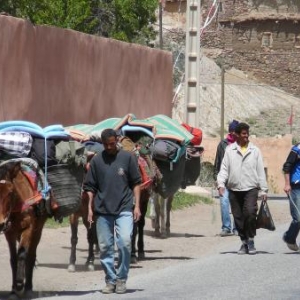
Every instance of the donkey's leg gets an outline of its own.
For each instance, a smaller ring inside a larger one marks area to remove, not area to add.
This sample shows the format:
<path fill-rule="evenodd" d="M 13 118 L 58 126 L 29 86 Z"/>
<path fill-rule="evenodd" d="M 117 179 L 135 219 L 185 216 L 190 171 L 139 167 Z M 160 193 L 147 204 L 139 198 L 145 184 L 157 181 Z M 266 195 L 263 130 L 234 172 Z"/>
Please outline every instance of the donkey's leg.
<path fill-rule="evenodd" d="M 45 216 L 40 216 L 33 220 L 32 223 L 32 230 L 31 230 L 27 232 L 27 237 L 24 233 L 24 239 L 23 237 L 20 244 L 24 241 L 24 245 L 27 250 L 25 270 L 25 296 L 28 298 L 32 298 L 33 282 L 33 271 L 35 266 L 36 260 L 36 251 L 41 238 L 43 228 L 45 223 L 47 219 L 47 216 L 43 215 Z M 29 242 L 25 242 L 25 238 L 27 241 Z"/>
<path fill-rule="evenodd" d="M 99 242 L 97 241 L 96 224 L 94 219 L 93 221 L 95 222 L 90 223 L 88 220 L 88 213 L 89 209 L 88 204 L 89 203 L 88 198 L 86 193 L 83 193 L 82 197 L 81 208 L 81 212 L 83 223 L 87 231 L 88 251 L 88 258 L 87 256 L 86 266 L 89 271 L 94 271 L 95 269 L 94 262 L 95 258 L 94 253 L 94 245 Z"/>
<path fill-rule="evenodd" d="M 68 271 L 71 272 L 75 272 L 76 268 L 75 264 L 76 262 L 76 248 L 78 241 L 78 223 L 79 215 L 75 213 L 71 215 L 70 215 L 69 219 L 71 231 L 71 251 L 69 261 Z"/>
<path fill-rule="evenodd" d="M 151 221 L 154 223 L 152 226 L 155 230 L 155 235 L 158 236 L 160 235 L 160 211 L 161 213 L 160 204 L 160 196 L 156 193 L 155 192 L 153 196 L 155 211 L 155 219 Z"/>
<path fill-rule="evenodd" d="M 147 190 L 143 190 L 141 194 L 140 208 L 141 212 L 141 217 L 139 221 L 138 222 L 138 258 L 141 259 L 145 258 L 144 245 L 144 232 L 145 222 L 145 218 L 147 211 L 148 204 L 149 200 L 150 194 Z"/>
<path fill-rule="evenodd" d="M 95 270 L 94 263 L 95 258 L 94 255 L 94 250 L 95 238 L 96 234 L 95 223 L 93 223 L 92 222 L 91 227 L 87 227 L 87 232 L 88 250 L 88 255 L 86 263 L 87 268 L 89 271 L 93 271 Z M 86 223 L 85 225 L 87 225 Z"/>
<path fill-rule="evenodd" d="M 131 262 L 132 264 L 136 264 L 137 263 L 136 248 L 136 243 L 137 231 L 139 220 L 138 222 L 134 222 L 133 226 L 133 230 L 131 242 Z"/>
<path fill-rule="evenodd" d="M 16 244 L 17 238 L 14 234 L 12 230 L 10 230 L 9 234 L 7 233 L 5 233 L 6 239 L 8 243 L 10 255 L 10 262 L 12 273 L 12 292 L 13 294 L 16 288 L 16 284 L 17 268 L 17 259 L 18 261 L 17 254 L 17 248 Z"/>
<path fill-rule="evenodd" d="M 139 259 L 143 259 L 145 258 L 144 245 L 144 231 L 145 221 L 145 217 L 142 213 L 142 215 L 137 225 L 138 229 L 138 244 L 137 242 L 138 248 L 138 257 Z"/>
<path fill-rule="evenodd" d="M 169 196 L 166 200 L 166 232 L 167 236 L 170 236 L 170 214 L 172 206 L 172 200 L 173 202 L 174 195 Z"/>
<path fill-rule="evenodd" d="M 15 292 L 18 296 L 22 296 L 24 292 L 25 282 L 25 269 L 26 261 L 27 251 L 21 243 L 20 243 L 17 254 L 17 268 L 16 275 L 15 288 Z"/>
<path fill-rule="evenodd" d="M 160 203 L 160 207 L 161 211 L 160 212 L 161 230 L 161 238 L 166 238 L 167 236 L 166 225 L 167 207 L 167 202 L 168 198 L 162 198 Z"/>

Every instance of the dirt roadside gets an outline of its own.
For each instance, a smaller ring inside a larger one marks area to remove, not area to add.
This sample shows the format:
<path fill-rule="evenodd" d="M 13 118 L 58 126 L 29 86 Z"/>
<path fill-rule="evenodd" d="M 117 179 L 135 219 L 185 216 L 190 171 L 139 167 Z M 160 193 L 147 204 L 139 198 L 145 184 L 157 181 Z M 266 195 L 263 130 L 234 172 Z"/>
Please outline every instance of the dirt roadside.
<path fill-rule="evenodd" d="M 159 239 L 154 237 L 151 221 L 147 218 L 145 230 L 145 241 L 146 259 L 131 267 L 129 276 L 136 276 L 142 273 L 158 270 L 185 260 L 195 259 L 210 254 L 218 252 L 218 246 L 236 241 L 236 248 L 240 247 L 237 236 L 222 237 L 218 236 L 221 224 L 219 200 L 215 199 L 212 205 L 199 204 L 179 211 L 171 212 L 171 236 L 167 239 Z M 69 227 L 56 229 L 44 229 L 42 239 L 38 248 L 38 265 L 34 273 L 34 284 L 35 298 L 39 298 L 64 293 L 75 295 L 85 291 L 99 290 L 104 284 L 104 274 L 99 264 L 99 260 L 97 255 L 95 272 L 86 271 L 85 264 L 87 253 L 86 231 L 82 224 L 79 229 L 79 238 L 77 256 L 77 270 L 74 274 L 67 271 L 70 249 L 70 231 Z M 11 274 L 9 262 L 9 255 L 5 238 L 2 234 L 0 238 L 0 279 L 0 299 L 5 299 L 11 287 Z M 288 202 L 283 200 L 270 200 L 269 205 L 275 224 L 281 224 L 290 222 Z"/>

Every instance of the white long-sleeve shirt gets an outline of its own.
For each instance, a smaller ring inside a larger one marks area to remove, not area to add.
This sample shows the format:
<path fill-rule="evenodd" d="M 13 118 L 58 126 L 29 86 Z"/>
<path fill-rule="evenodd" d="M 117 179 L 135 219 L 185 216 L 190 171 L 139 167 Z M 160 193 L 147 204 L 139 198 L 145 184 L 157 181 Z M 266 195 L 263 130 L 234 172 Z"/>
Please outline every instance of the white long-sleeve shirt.
<path fill-rule="evenodd" d="M 220 171 L 217 177 L 218 188 L 226 186 L 229 190 L 238 191 L 247 191 L 252 189 L 257 188 L 264 193 L 268 193 L 268 189 L 262 156 L 262 155 L 258 147 L 253 144 L 249 142 L 246 153 L 242 153 L 240 146 L 235 142 L 227 147 L 222 162 Z"/>

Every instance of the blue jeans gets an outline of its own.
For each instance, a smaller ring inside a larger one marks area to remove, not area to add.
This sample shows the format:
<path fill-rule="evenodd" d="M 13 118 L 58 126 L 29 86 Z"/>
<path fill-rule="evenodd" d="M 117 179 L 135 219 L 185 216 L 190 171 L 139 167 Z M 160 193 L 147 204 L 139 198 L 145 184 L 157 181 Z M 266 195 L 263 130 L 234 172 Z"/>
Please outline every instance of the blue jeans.
<path fill-rule="evenodd" d="M 292 219 L 292 221 L 288 230 L 285 234 L 285 240 L 289 243 L 296 243 L 296 239 L 299 233 L 300 227 L 300 189 L 298 188 L 293 188 L 290 193 L 290 202 L 289 200 L 290 206 L 290 212 Z"/>
<path fill-rule="evenodd" d="M 106 275 L 105 278 L 106 283 L 116 284 L 117 279 L 123 280 L 127 281 L 130 264 L 131 252 L 131 240 L 133 228 L 133 216 L 132 212 L 123 212 L 118 215 L 98 215 L 96 222 L 96 227 L 98 240 L 100 251 L 100 261 Z M 115 241 L 118 249 L 118 263 L 116 269 L 114 263 L 114 247 Z"/>
<path fill-rule="evenodd" d="M 221 198 L 220 196 L 221 219 L 222 221 L 222 230 L 224 230 L 230 232 L 231 232 L 231 222 L 230 211 L 229 192 L 226 188 L 224 194 Z M 232 230 L 235 230 L 235 225 L 233 220 L 233 226 Z"/>

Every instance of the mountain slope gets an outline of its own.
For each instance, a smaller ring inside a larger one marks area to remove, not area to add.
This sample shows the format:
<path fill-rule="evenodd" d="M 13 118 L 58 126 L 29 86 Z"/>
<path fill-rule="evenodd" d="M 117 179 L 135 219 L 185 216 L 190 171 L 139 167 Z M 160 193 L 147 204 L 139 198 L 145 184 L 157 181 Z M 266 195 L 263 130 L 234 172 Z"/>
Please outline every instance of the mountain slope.
<path fill-rule="evenodd" d="M 225 72 L 225 96 L 224 103 L 225 109 L 224 113 L 225 127 L 225 132 L 227 129 L 227 124 L 233 119 L 247 122 L 251 127 L 251 133 L 261 137 L 264 136 L 273 136 L 279 134 L 281 135 L 289 133 L 291 129 L 287 121 L 291 113 L 291 109 L 293 106 L 294 118 L 294 122 L 292 130 L 296 140 L 299 140 L 300 134 L 300 123 L 297 117 L 297 109 L 300 99 L 293 96 L 273 87 L 268 86 L 253 79 L 249 79 L 247 75 L 240 71 L 232 69 Z M 221 71 L 217 64 L 212 60 L 203 55 L 200 64 L 200 91 L 199 126 L 207 136 L 219 136 L 221 117 Z M 184 91 L 182 88 L 179 96 L 174 102 L 173 117 L 181 121 L 184 114 Z"/>

